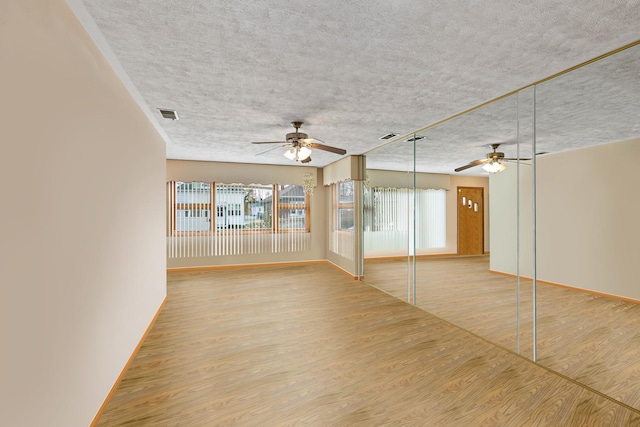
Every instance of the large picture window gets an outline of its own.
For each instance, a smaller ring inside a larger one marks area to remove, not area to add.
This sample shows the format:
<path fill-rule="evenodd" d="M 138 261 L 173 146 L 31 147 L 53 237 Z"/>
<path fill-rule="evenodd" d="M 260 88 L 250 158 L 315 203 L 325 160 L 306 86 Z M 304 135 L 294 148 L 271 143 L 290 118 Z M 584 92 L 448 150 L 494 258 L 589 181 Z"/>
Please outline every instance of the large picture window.
<path fill-rule="evenodd" d="M 169 257 L 196 256 L 206 256 L 306 250 L 308 245 L 310 201 L 302 186 L 289 184 L 252 185 L 196 182 L 169 182 L 168 187 L 168 235 L 170 242 Z"/>

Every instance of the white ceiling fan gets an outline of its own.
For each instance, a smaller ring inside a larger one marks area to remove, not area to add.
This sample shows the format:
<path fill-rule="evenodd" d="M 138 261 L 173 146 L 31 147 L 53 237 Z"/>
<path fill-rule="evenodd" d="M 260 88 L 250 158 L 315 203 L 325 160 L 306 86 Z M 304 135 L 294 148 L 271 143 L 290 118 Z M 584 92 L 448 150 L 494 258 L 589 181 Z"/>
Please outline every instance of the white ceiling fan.
<path fill-rule="evenodd" d="M 282 147 L 286 147 L 289 149 L 283 154 L 291 160 L 298 161 L 302 163 L 307 163 L 311 161 L 311 149 L 317 149 L 342 155 L 346 154 L 346 150 L 330 146 L 316 142 L 317 140 L 312 138 L 308 138 L 307 134 L 299 131 L 299 130 L 303 123 L 302 121 L 294 121 L 290 124 L 295 128 L 295 132 L 289 133 L 286 136 L 286 141 L 264 141 L 252 142 L 252 144 L 282 144 Z M 272 150 L 268 150 L 257 154 L 259 155 Z"/>

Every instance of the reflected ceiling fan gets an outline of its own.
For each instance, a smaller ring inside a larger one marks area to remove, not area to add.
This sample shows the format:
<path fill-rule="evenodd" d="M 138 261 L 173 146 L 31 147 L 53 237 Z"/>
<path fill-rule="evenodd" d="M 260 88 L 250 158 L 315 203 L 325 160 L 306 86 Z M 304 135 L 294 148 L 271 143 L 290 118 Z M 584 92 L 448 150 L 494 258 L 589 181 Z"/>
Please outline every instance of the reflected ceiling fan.
<path fill-rule="evenodd" d="M 317 139 L 309 138 L 307 134 L 299 131 L 299 130 L 303 123 L 302 121 L 295 121 L 290 124 L 295 128 L 295 132 L 289 133 L 286 136 L 286 141 L 266 141 L 252 142 L 252 144 L 282 144 L 281 147 L 287 147 L 288 149 L 283 155 L 291 160 L 298 161 L 302 163 L 307 163 L 311 161 L 311 149 L 317 149 L 342 155 L 346 154 L 346 150 L 318 143 Z M 264 153 L 272 149 L 256 154 L 258 155 Z"/>
<path fill-rule="evenodd" d="M 490 145 L 494 152 L 487 153 L 487 157 L 484 159 L 476 160 L 471 162 L 466 165 L 456 168 L 454 172 L 460 172 L 469 168 L 481 165 L 484 170 L 490 173 L 497 173 L 506 169 L 506 165 L 503 164 L 503 161 L 516 161 L 520 160 L 522 161 L 531 160 L 531 158 L 506 158 L 503 152 L 498 152 L 497 149 L 502 144 L 496 143 Z M 536 153 L 539 154 L 546 154 L 544 153 Z"/>

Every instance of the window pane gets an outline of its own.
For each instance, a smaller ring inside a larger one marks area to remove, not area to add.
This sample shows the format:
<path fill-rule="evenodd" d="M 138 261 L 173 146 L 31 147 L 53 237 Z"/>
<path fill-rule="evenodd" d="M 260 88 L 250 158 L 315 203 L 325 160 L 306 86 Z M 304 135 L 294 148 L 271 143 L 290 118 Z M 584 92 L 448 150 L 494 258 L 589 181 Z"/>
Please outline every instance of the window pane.
<path fill-rule="evenodd" d="M 279 203 L 284 204 L 305 205 L 306 197 L 303 186 L 295 185 L 279 185 Z"/>
<path fill-rule="evenodd" d="M 216 227 L 218 230 L 231 229 L 268 229 L 272 228 L 272 208 L 273 190 L 272 186 L 232 184 L 216 184 Z"/>
<path fill-rule="evenodd" d="M 199 182 L 176 182 L 176 203 L 178 207 L 176 210 L 176 218 L 175 231 L 206 231 L 210 229 L 210 205 L 211 189 L 209 183 Z"/>
<path fill-rule="evenodd" d="M 279 225 L 280 229 L 306 229 L 306 212 L 304 208 L 302 209 L 280 209 L 279 214 Z"/>
<path fill-rule="evenodd" d="M 338 189 L 339 203 L 343 204 L 344 203 L 354 203 L 354 181 L 347 181 L 345 182 L 339 182 Z"/>
<path fill-rule="evenodd" d="M 294 229 L 307 229 L 306 218 L 306 196 L 303 186 L 295 185 L 279 185 L 279 227 L 281 230 Z"/>
<path fill-rule="evenodd" d="M 354 231 L 355 224 L 354 217 L 354 208 L 342 208 L 338 210 L 338 219 L 339 229 L 341 230 Z"/>

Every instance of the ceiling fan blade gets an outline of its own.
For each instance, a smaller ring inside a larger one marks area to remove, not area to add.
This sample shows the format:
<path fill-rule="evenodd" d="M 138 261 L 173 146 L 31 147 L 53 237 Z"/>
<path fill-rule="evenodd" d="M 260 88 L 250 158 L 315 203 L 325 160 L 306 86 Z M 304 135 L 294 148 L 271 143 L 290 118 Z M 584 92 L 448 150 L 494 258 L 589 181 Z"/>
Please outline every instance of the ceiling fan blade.
<path fill-rule="evenodd" d="M 288 142 L 284 141 L 260 141 L 256 142 L 252 142 L 252 144 L 285 144 Z"/>
<path fill-rule="evenodd" d="M 330 146 L 313 142 L 312 142 L 307 144 L 308 147 L 326 151 L 342 155 L 346 154 L 347 151 L 343 149 Z"/>
<path fill-rule="evenodd" d="M 524 161 L 529 161 L 533 159 L 531 158 L 504 158 L 501 160 L 510 161 L 519 161 L 517 160 Z M 548 154 L 548 152 L 537 152 L 536 155 L 537 156 L 541 155 Z"/>
<path fill-rule="evenodd" d="M 455 169 L 454 168 L 455 172 L 459 172 L 467 169 L 473 167 L 486 163 L 489 159 L 481 159 L 483 160 L 479 160 L 473 161 L 466 165 L 459 167 Z"/>
<path fill-rule="evenodd" d="M 279 146 L 270 148 L 268 149 L 255 154 L 255 156 L 261 155 L 266 153 L 280 148 L 285 146 L 287 145 L 282 145 L 284 146 Z"/>

